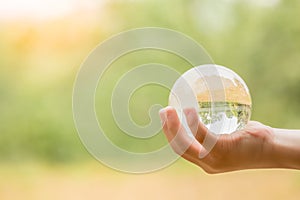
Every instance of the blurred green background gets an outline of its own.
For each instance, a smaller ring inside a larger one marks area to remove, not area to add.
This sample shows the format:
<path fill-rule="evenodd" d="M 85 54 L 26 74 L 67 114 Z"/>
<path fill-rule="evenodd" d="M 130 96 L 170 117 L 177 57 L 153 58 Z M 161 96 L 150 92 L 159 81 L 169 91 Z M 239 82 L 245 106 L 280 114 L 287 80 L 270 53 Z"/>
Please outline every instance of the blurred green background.
<path fill-rule="evenodd" d="M 216 64 L 227 66 L 237 72 L 246 82 L 251 92 L 253 103 L 252 119 L 274 127 L 291 128 L 299 128 L 300 114 L 300 22 L 300 1 L 260 0 L 168 0 L 160 1 L 156 0 L 68 1 L 41 2 L 32 0 L 25 4 L 18 0 L 9 1 L 4 0 L 0 5 L 0 175 L 3 179 L 0 185 L 0 198 L 5 199 L 44 199 L 41 191 L 56 194 L 48 191 L 57 190 L 54 178 L 58 177 L 57 182 L 63 181 L 59 195 L 48 198 L 65 199 L 73 188 L 83 196 L 90 194 L 90 199 L 102 198 L 100 193 L 89 193 L 89 189 L 103 192 L 99 185 L 110 195 L 116 182 L 123 196 L 111 196 L 111 198 L 135 199 L 130 192 L 145 182 L 135 176 L 136 182 L 125 182 L 131 177 L 99 166 L 87 152 L 80 141 L 73 122 L 72 111 L 72 90 L 78 68 L 92 49 L 102 41 L 117 33 L 134 28 L 154 26 L 172 29 L 179 31 L 193 38 L 205 48 Z M 166 194 L 166 198 L 182 199 L 180 195 L 171 192 L 172 188 L 192 188 L 200 193 L 202 188 L 208 187 L 207 192 L 216 186 L 224 187 L 219 182 L 230 183 L 240 191 L 252 185 L 240 186 L 239 181 L 250 179 L 254 183 L 270 178 L 269 182 L 256 186 L 257 192 L 248 198 L 267 199 L 287 198 L 283 191 L 289 190 L 289 199 L 299 197 L 300 175 L 295 172 L 269 171 L 264 173 L 260 172 L 248 172 L 217 176 L 210 179 L 197 168 L 186 162 L 180 161 L 171 168 L 154 175 L 144 175 L 146 183 L 144 189 L 153 187 L 159 178 L 163 176 L 163 183 L 169 185 L 168 178 L 172 185 L 150 194 L 146 197 L 153 199 L 156 193 Z M 109 107 L 101 110 L 101 102 L 108 99 L 115 80 L 131 68 L 143 63 L 156 62 L 170 65 L 183 72 L 189 68 L 188 64 L 171 54 L 149 50 L 136 52 L 115 62 L 104 78 L 107 89 L 97 92 L 99 108 L 104 116 L 110 113 Z M 167 105 L 168 91 L 156 86 L 151 86 L 137 91 L 134 95 L 130 108 L 133 118 L 139 124 L 147 124 L 149 120 L 147 110 L 152 104 L 157 102 Z M 124 135 L 109 117 L 105 117 L 102 121 L 112 140 L 121 147 L 129 150 L 140 151 L 152 150 L 167 143 L 161 132 L 149 141 L 137 141 Z M 235 199 L 240 192 L 224 188 L 219 192 Z M 212 194 L 201 194 L 208 199 L 222 199 L 222 195 Z M 274 192 L 267 192 L 257 187 L 265 187 L 269 183 Z M 185 191 L 188 195 L 197 196 L 197 192 Z M 147 198 L 138 192 L 135 197 Z M 180 185 L 174 184 L 174 179 L 180 180 Z M 40 183 L 46 187 L 37 189 Z M 49 184 L 40 180 L 51 180 Z M 103 184 L 99 174 L 104 176 Z M 279 186 L 273 183 L 281 180 Z M 190 186 L 189 182 L 200 187 Z M 84 174 L 80 168 L 89 172 Z M 86 182 L 90 184 L 79 185 Z"/>

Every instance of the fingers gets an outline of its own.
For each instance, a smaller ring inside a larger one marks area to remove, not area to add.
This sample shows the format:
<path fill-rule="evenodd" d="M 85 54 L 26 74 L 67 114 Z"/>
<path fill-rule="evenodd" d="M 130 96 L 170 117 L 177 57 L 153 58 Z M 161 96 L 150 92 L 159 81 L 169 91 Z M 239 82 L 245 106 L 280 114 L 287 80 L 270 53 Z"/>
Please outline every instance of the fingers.
<path fill-rule="evenodd" d="M 182 157 L 187 160 L 201 167 L 207 172 L 210 168 L 209 164 L 207 164 L 207 159 L 204 157 L 209 153 L 195 138 L 191 138 L 187 133 L 184 128 L 181 124 L 179 120 L 175 109 L 171 107 L 167 107 L 159 112 L 161 118 L 164 132 L 173 150 Z M 194 116 L 192 122 L 191 120 L 190 124 L 195 127 L 192 123 L 197 124 L 196 128 L 193 128 L 194 132 L 198 130 L 199 125 L 198 118 L 194 119 Z M 200 127 L 202 133 L 198 135 L 208 132 L 205 127 Z"/>
<path fill-rule="evenodd" d="M 191 131 L 197 140 L 198 141 L 202 144 L 204 140 L 208 133 L 208 130 L 203 123 L 200 122 L 197 111 L 193 108 L 187 108 L 183 110 L 186 116 L 187 121 Z"/>
<path fill-rule="evenodd" d="M 197 158 L 199 154 L 201 149 L 201 145 L 196 141 L 190 137 L 188 135 L 184 128 L 181 124 L 176 111 L 174 108 L 170 107 L 166 107 L 160 111 L 160 115 L 162 122 L 163 126 L 163 130 L 171 146 L 175 152 L 183 157 L 188 157 L 187 155 Z"/>
<path fill-rule="evenodd" d="M 159 112 L 162 123 L 164 133 L 165 133 L 168 140 L 170 142 L 173 140 L 176 134 L 179 130 L 180 126 L 180 122 L 174 109 L 170 107 L 166 107 L 166 108 L 160 110 L 160 112 Z"/>
<path fill-rule="evenodd" d="M 197 157 L 201 159 L 205 158 L 214 147 L 216 144 L 218 140 L 218 137 L 217 137 L 209 131 L 206 127 L 199 119 L 196 109 L 192 108 L 187 108 L 183 110 L 186 116 L 187 122 L 190 128 L 190 129 L 198 142 L 201 144 L 202 148 L 202 149 Z"/>

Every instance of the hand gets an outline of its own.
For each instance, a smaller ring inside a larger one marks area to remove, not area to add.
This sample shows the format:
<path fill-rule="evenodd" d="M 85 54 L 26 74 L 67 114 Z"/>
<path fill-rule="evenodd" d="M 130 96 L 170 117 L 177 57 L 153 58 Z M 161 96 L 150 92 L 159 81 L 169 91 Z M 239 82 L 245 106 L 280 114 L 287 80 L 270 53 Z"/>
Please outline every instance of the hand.
<path fill-rule="evenodd" d="M 187 134 L 179 120 L 175 109 L 171 107 L 166 107 L 160 111 L 160 115 L 163 125 L 163 130 L 174 151 L 185 159 L 201 167 L 208 173 L 217 173 L 245 169 L 274 167 L 274 149 L 274 133 L 273 129 L 258 122 L 251 121 L 243 130 L 237 131 L 231 134 L 216 135 L 208 131 L 208 129 L 202 124 L 198 118 L 198 115 L 195 109 L 185 109 L 184 112 L 186 116 L 188 124 L 196 139 L 193 139 L 189 136 Z M 203 143 L 206 138 L 216 141 L 216 143 L 210 151 Z M 201 159 L 201 155 L 207 155 Z"/>

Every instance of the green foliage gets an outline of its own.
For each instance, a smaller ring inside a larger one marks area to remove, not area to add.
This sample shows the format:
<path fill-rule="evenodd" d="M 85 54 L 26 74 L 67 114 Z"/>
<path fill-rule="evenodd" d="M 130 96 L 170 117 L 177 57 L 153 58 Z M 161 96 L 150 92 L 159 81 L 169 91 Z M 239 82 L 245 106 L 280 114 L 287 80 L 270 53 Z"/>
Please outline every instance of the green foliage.
<path fill-rule="evenodd" d="M 42 159 L 48 161 L 65 161 L 81 159 L 88 155 L 81 144 L 74 127 L 72 116 L 72 86 L 81 62 L 96 45 L 113 34 L 133 28 L 155 26 L 173 29 L 184 33 L 193 38 L 205 48 L 216 63 L 231 68 L 243 77 L 251 92 L 253 103 L 251 118 L 276 127 L 291 128 L 299 128 L 300 114 L 300 55 L 300 24 L 298 23 L 300 6 L 300 1 L 282 1 L 277 5 L 263 7 L 244 1 L 188 0 L 146 1 L 111 1 L 103 8 L 99 8 L 100 19 L 86 24 L 88 19 L 72 16 L 41 24 L 17 22 L 1 23 L 0 36 L 0 160 Z M 160 147 L 167 142 L 161 133 L 147 141 L 127 137 L 114 123 L 110 110 L 110 94 L 116 81 L 132 67 L 149 62 L 156 62 L 172 66 L 182 73 L 190 67 L 185 61 L 165 52 L 148 51 L 137 52 L 120 59 L 110 67 L 99 86 L 103 85 L 105 89 L 97 91 L 97 115 L 113 142 L 128 150 L 144 152 Z M 136 91 L 130 103 L 130 111 L 137 124 L 144 125 L 149 123 L 148 108 L 157 102 L 166 105 L 169 91 L 157 86 L 149 86 Z"/>

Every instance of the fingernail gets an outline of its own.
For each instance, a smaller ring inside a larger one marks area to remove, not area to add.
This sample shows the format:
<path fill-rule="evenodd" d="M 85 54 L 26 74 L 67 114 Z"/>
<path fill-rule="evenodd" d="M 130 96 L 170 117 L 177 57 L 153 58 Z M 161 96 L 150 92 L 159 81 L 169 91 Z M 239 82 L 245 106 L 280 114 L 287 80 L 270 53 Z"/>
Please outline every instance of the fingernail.
<path fill-rule="evenodd" d="M 159 113 L 162 125 L 164 125 L 164 124 L 167 120 L 165 109 L 164 108 L 160 110 Z"/>
<path fill-rule="evenodd" d="M 190 122 L 191 121 L 193 117 L 192 114 L 192 110 L 190 109 L 184 109 L 184 112 L 186 116 L 187 122 Z"/>

